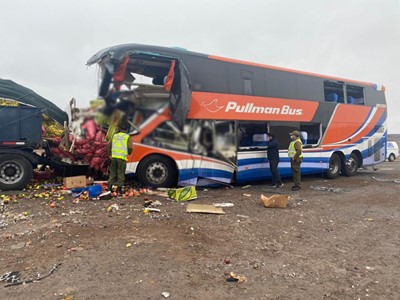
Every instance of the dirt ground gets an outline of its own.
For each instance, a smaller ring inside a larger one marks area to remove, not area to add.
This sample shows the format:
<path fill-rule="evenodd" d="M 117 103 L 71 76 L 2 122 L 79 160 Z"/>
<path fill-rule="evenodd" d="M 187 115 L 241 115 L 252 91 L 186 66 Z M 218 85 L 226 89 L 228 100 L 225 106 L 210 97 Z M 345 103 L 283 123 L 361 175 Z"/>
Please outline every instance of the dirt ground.
<path fill-rule="evenodd" d="M 198 189 L 199 198 L 190 203 L 208 204 L 227 202 L 233 203 L 234 207 L 224 208 L 225 215 L 185 213 L 186 203 L 177 203 L 158 196 L 147 196 L 152 200 L 159 200 L 161 213 L 143 214 L 144 197 L 81 202 L 74 205 L 69 197 L 59 201 L 57 207 L 51 208 L 45 200 L 20 199 L 18 203 L 7 204 L 0 218 L 0 275 L 10 271 L 20 271 L 22 280 L 45 275 L 57 264 L 62 263 L 51 275 L 41 281 L 5 288 L 6 283 L 0 282 L 0 299 L 164 299 L 163 292 L 169 293 L 171 299 L 400 299 L 399 271 L 400 267 L 400 184 L 393 181 L 400 178 L 400 161 L 380 165 L 377 170 L 363 170 L 355 177 L 340 177 L 334 180 L 326 180 L 319 176 L 304 178 L 301 192 L 290 192 L 290 179 L 284 181 L 285 185 L 279 192 L 290 195 L 288 208 L 282 209 L 263 208 L 259 203 L 261 194 L 272 195 L 275 191 L 262 184 L 246 188 L 240 187 L 221 189 Z M 246 277 L 246 282 L 228 282 L 224 274 L 230 272 Z M 116 203 L 119 209 L 108 212 L 107 207 Z M 371 177 L 390 181 L 379 181 Z"/>

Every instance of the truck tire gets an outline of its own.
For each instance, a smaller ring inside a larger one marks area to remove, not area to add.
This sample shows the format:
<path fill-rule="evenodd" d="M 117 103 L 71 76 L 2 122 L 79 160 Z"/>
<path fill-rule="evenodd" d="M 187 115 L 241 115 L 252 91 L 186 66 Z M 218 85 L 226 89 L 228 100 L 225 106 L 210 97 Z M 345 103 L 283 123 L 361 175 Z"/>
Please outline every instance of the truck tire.
<path fill-rule="evenodd" d="M 395 160 L 395 155 L 392 153 L 391 153 L 388 158 L 389 161 L 392 162 Z"/>
<path fill-rule="evenodd" d="M 171 187 L 177 184 L 177 172 L 176 167 L 173 161 L 166 157 L 159 155 L 152 155 L 145 158 L 139 165 L 137 175 L 140 182 L 143 186 L 154 187 L 154 188 L 161 187 Z"/>
<path fill-rule="evenodd" d="M 332 179 L 337 178 L 341 171 L 341 160 L 338 154 L 334 153 L 331 157 L 329 161 L 329 168 L 327 172 L 325 174 L 327 178 Z"/>
<path fill-rule="evenodd" d="M 6 191 L 7 190 L 20 190 L 25 188 L 32 178 L 33 174 L 33 170 L 32 165 L 26 158 L 20 155 L 14 154 L 3 154 L 0 158 L 0 190 Z"/>
<path fill-rule="evenodd" d="M 344 161 L 343 164 L 342 170 L 344 175 L 350 177 L 348 176 L 353 176 L 357 174 L 358 167 L 359 161 L 358 162 L 358 157 L 355 153 L 351 153 L 350 157 L 348 161 Z"/>

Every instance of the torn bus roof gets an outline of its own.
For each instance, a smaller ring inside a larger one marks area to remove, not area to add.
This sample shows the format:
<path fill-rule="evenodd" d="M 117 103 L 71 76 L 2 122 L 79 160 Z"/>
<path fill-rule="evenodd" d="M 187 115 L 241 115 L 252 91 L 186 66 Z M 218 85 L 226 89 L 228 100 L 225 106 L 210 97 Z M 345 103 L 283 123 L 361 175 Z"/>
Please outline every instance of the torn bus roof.
<path fill-rule="evenodd" d="M 62 110 L 57 106 L 50 101 L 44 98 L 37 94 L 32 90 L 25 87 L 10 80 L 0 79 L 0 97 L 7 99 L 12 100 L 29 105 L 34 106 L 43 110 L 45 114 L 59 123 L 64 125 L 64 121 L 68 121 L 68 117 L 67 113 Z"/>
<path fill-rule="evenodd" d="M 121 63 L 126 55 L 135 54 L 144 54 L 174 58 L 182 58 L 182 56 L 187 54 L 200 56 L 203 57 L 209 56 L 204 54 L 188 51 L 181 48 L 171 47 L 152 46 L 141 44 L 123 44 L 115 46 L 106 48 L 99 51 L 95 54 L 87 61 L 87 65 L 89 66 L 93 64 L 98 63 L 107 56 L 119 63 Z M 152 51 L 149 50 L 151 47 Z"/>

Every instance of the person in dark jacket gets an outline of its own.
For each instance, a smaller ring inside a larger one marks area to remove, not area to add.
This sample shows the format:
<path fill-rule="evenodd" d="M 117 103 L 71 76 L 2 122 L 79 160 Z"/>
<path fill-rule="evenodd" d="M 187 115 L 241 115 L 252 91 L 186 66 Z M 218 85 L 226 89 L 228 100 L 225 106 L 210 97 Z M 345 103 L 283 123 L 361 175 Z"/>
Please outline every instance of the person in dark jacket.
<path fill-rule="evenodd" d="M 270 164 L 270 168 L 272 176 L 272 186 L 277 188 L 281 188 L 283 185 L 278 169 L 278 165 L 280 160 L 279 155 L 279 141 L 276 139 L 275 134 L 271 133 L 267 133 L 268 139 L 268 143 L 267 154 L 268 160 Z"/>

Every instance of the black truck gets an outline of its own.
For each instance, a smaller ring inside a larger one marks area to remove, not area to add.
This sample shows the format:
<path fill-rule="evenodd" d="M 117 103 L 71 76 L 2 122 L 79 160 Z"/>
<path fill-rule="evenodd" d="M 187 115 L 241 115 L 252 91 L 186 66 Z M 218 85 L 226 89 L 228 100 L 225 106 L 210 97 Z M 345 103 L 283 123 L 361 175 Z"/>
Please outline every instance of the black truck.
<path fill-rule="evenodd" d="M 20 105 L 21 106 L 0 106 L 0 190 L 14 190 L 23 189 L 29 182 L 32 178 L 33 170 L 41 162 L 38 148 L 42 147 L 42 111 L 40 108 Z"/>
<path fill-rule="evenodd" d="M 48 100 L 40 96 L 33 91 L 10 80 L 6 80 L 0 79 L 0 190 L 17 190 L 25 188 L 32 178 L 34 169 L 39 165 L 47 165 L 58 171 L 59 175 L 67 176 L 84 174 L 88 167 L 82 166 L 72 168 L 51 154 L 49 142 L 42 139 L 42 115 L 45 114 L 57 122 L 61 124 L 68 121 L 68 115 L 54 104 Z M 18 102 L 18 106 L 1 106 L 1 100 L 8 101 Z"/>

